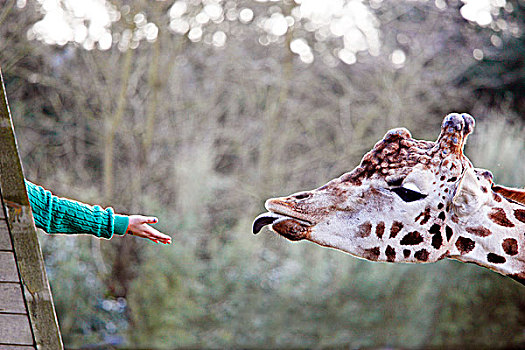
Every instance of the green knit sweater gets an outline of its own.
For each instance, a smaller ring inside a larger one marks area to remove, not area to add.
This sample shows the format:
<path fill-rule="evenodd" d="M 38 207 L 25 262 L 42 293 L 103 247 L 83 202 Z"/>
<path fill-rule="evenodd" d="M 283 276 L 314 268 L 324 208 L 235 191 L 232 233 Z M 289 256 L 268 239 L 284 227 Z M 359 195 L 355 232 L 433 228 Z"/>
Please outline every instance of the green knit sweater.
<path fill-rule="evenodd" d="M 113 234 L 122 235 L 126 233 L 129 222 L 129 218 L 126 216 L 115 214 L 111 207 L 103 209 L 99 206 L 92 206 L 65 198 L 60 198 L 54 195 L 49 191 L 26 180 L 26 187 L 36 226 L 48 233 L 87 233 L 95 236 L 110 239 Z"/>

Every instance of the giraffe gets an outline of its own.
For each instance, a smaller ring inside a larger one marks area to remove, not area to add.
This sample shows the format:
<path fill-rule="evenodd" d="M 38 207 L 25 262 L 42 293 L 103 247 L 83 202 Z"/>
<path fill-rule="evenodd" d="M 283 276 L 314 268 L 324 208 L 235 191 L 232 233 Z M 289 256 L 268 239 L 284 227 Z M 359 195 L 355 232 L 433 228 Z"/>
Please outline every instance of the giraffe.
<path fill-rule="evenodd" d="M 391 129 L 363 158 L 358 167 L 314 190 L 296 193 L 289 196 L 269 199 L 264 203 L 268 212 L 258 216 L 253 223 L 253 233 L 257 233 L 265 226 L 270 225 L 271 230 L 292 241 L 307 240 L 322 246 L 337 249 L 366 260 L 396 263 L 429 263 L 448 258 L 479 265 L 512 278 L 525 285 L 525 191 L 494 185 L 491 171 L 475 168 L 463 152 L 467 137 L 473 130 L 475 123 L 474 118 L 467 114 L 451 113 L 444 118 L 439 136 L 436 142 L 413 139 L 406 128 Z"/>

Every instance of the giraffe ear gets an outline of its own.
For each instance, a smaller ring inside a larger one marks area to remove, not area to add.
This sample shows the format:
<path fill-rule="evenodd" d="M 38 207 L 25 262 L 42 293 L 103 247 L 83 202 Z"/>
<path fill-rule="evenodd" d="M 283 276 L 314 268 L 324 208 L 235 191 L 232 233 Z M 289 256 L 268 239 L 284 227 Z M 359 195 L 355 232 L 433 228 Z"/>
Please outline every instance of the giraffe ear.
<path fill-rule="evenodd" d="M 469 215 L 478 210 L 482 203 L 483 193 L 481 189 L 481 186 L 472 168 L 468 168 L 464 173 L 460 180 L 454 196 L 452 200 L 453 208 L 454 212 L 459 216 Z"/>

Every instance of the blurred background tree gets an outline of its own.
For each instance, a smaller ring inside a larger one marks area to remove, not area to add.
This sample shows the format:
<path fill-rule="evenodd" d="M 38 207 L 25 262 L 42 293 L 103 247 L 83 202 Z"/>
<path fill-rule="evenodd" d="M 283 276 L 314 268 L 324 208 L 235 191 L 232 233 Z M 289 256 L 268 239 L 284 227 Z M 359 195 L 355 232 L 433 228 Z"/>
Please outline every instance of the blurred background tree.
<path fill-rule="evenodd" d="M 519 347 L 525 345 L 525 296 L 519 284 L 481 268 L 449 261 L 423 266 L 370 263 L 306 243 L 292 244 L 272 234 L 250 235 L 251 220 L 262 211 L 265 198 L 319 186 L 356 166 L 364 153 L 392 127 L 407 126 L 416 138 L 436 139 L 443 116 L 452 111 L 466 111 L 476 116 L 478 125 L 465 150 L 476 166 L 492 169 L 498 183 L 523 187 L 525 141 L 523 137 L 524 5 L 522 0 L 434 1 L 329 0 L 234 1 L 0 0 L 0 58 L 27 177 L 61 195 L 89 202 L 114 206 L 120 212 L 141 212 L 160 216 L 159 228 L 173 235 L 174 245 L 162 248 L 139 240 L 115 238 L 108 242 L 86 237 L 40 236 L 64 341 L 69 348 L 88 346 L 158 348 L 196 347 L 211 348 L 244 347 L 286 348 L 311 347 Z"/>

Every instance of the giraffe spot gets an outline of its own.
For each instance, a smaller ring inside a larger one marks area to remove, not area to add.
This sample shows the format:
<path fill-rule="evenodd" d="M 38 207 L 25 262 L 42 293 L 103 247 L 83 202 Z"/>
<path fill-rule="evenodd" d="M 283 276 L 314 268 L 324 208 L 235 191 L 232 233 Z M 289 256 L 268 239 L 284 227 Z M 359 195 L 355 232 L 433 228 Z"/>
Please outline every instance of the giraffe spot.
<path fill-rule="evenodd" d="M 377 261 L 379 257 L 380 253 L 380 249 L 379 247 L 375 247 L 370 249 L 365 249 L 363 253 L 363 258 L 374 261 Z"/>
<path fill-rule="evenodd" d="M 493 192 L 493 197 L 496 202 L 501 202 L 502 200 L 501 198 L 497 193 Z"/>
<path fill-rule="evenodd" d="M 392 224 L 390 231 L 390 238 L 395 238 L 397 235 L 402 229 L 404 225 L 400 222 L 396 221 L 395 220 Z"/>
<path fill-rule="evenodd" d="M 451 241 L 450 240 L 453 234 L 453 230 L 447 225 L 446 224 L 446 229 L 445 227 L 447 241 Z"/>
<path fill-rule="evenodd" d="M 483 193 L 487 193 L 488 191 L 488 189 L 484 186 L 482 186 L 481 189 Z"/>
<path fill-rule="evenodd" d="M 438 216 L 438 218 L 444 221 L 446 219 L 446 215 L 445 212 L 442 211 Z"/>
<path fill-rule="evenodd" d="M 403 237 L 400 243 L 402 245 L 417 245 L 423 242 L 423 238 L 420 233 L 416 231 L 412 231 Z"/>
<path fill-rule="evenodd" d="M 492 234 L 492 233 L 489 229 L 479 226 L 477 227 L 467 227 L 466 230 L 468 233 L 481 237 L 486 237 Z"/>
<path fill-rule="evenodd" d="M 349 182 L 354 185 L 358 186 L 362 184 L 360 177 L 367 174 L 364 174 L 365 170 L 363 167 L 359 167 L 355 169 L 352 172 L 343 174 L 340 178 L 339 178 L 341 182 Z M 323 190 L 327 188 L 329 184 L 327 184 L 317 189 L 319 190 Z"/>
<path fill-rule="evenodd" d="M 522 284 L 525 285 L 525 272 L 522 272 L 518 273 L 509 275 L 507 276 Z"/>
<path fill-rule="evenodd" d="M 429 221 L 430 217 L 430 208 L 428 207 L 416 217 L 414 221 L 417 222 L 421 217 L 421 221 L 420 224 L 423 225 L 424 225 Z"/>
<path fill-rule="evenodd" d="M 503 241 L 502 246 L 503 249 L 506 254 L 513 256 L 518 254 L 518 243 L 516 239 L 512 238 L 508 238 Z"/>
<path fill-rule="evenodd" d="M 414 257 L 418 260 L 423 261 L 427 261 L 429 256 L 429 252 L 427 250 L 423 249 L 416 252 L 415 251 Z"/>
<path fill-rule="evenodd" d="M 444 181 L 446 177 L 445 176 L 441 176 L 440 181 Z"/>
<path fill-rule="evenodd" d="M 444 205 L 443 203 L 439 203 L 437 207 L 439 210 L 443 209 Z"/>
<path fill-rule="evenodd" d="M 449 189 L 447 188 L 445 188 L 444 192 L 447 193 L 448 193 Z"/>
<path fill-rule="evenodd" d="M 411 251 L 407 249 L 404 249 L 403 252 L 404 258 L 409 258 L 411 253 Z"/>
<path fill-rule="evenodd" d="M 388 262 L 393 262 L 395 261 L 396 253 L 394 248 L 389 245 L 388 245 L 385 251 L 385 254 Z"/>
<path fill-rule="evenodd" d="M 368 221 L 358 226 L 358 228 L 357 237 L 361 238 L 365 238 L 371 235 L 372 224 Z"/>
<path fill-rule="evenodd" d="M 428 231 L 433 235 L 438 234 L 440 233 L 440 229 L 441 229 L 440 225 L 436 224 L 433 224 Z"/>
<path fill-rule="evenodd" d="M 435 249 L 439 249 L 442 246 L 443 240 L 441 233 L 440 233 L 433 235 L 431 244 Z"/>
<path fill-rule="evenodd" d="M 501 208 L 493 208 L 491 212 L 490 212 L 488 216 L 490 220 L 491 220 L 495 223 L 501 226 L 508 227 L 514 227 L 515 225 L 510 221 L 508 219 L 506 215 L 504 210 Z"/>
<path fill-rule="evenodd" d="M 376 227 L 376 234 L 378 238 L 382 239 L 383 233 L 384 235 L 385 227 L 385 223 L 380 221 Z"/>
<path fill-rule="evenodd" d="M 520 221 L 525 223 L 525 210 L 523 209 L 517 209 L 514 211 L 514 215 L 516 219 Z"/>
<path fill-rule="evenodd" d="M 489 253 L 487 256 L 488 263 L 489 262 L 497 264 L 501 264 L 506 262 L 506 259 L 502 256 L 493 253 Z"/>
<path fill-rule="evenodd" d="M 447 180 L 449 182 L 455 182 L 457 179 L 457 177 L 452 177 Z"/>
<path fill-rule="evenodd" d="M 473 250 L 475 246 L 475 242 L 472 240 L 468 238 L 463 237 L 459 237 L 456 242 L 456 244 L 455 244 L 461 255 L 466 254 Z"/>
<path fill-rule="evenodd" d="M 449 255 L 449 251 L 447 251 L 441 255 L 437 260 L 441 260 L 448 256 Z"/>

